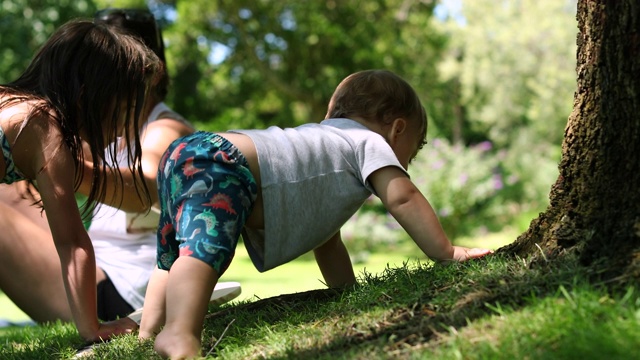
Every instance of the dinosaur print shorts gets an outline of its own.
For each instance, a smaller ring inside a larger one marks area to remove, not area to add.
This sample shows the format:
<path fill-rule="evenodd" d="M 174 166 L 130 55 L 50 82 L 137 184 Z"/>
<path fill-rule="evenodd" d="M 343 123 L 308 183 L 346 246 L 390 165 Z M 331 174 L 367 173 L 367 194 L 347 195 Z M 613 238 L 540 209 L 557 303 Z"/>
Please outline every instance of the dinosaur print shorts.
<path fill-rule="evenodd" d="M 161 212 L 157 236 L 157 264 L 160 269 L 168 270 L 179 256 L 187 256 L 199 259 L 210 265 L 221 276 L 228 267 L 234 255 L 240 233 L 250 213 L 257 195 L 257 185 L 244 157 L 235 146 L 224 138 L 214 133 L 200 131 L 176 140 L 169 147 L 160 161 L 157 179 Z"/>

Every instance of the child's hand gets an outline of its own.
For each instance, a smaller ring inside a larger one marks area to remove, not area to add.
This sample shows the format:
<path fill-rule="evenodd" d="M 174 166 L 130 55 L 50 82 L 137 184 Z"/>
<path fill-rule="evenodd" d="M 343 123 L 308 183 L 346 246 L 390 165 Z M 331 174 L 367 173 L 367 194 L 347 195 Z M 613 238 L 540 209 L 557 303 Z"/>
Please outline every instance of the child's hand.
<path fill-rule="evenodd" d="M 460 262 L 463 262 L 471 259 L 480 258 L 489 254 L 491 254 L 495 251 L 481 248 L 469 248 L 457 246 L 453 246 L 454 250 L 453 260 Z"/>
<path fill-rule="evenodd" d="M 462 262 L 472 259 L 480 258 L 495 252 L 493 250 L 480 248 L 469 248 L 458 246 L 453 246 L 454 250 L 453 258 L 445 260 L 439 260 L 438 263 L 442 264 L 446 264 L 453 261 Z"/>
<path fill-rule="evenodd" d="M 92 340 L 99 341 L 104 341 L 116 335 L 127 334 L 134 332 L 138 327 L 137 323 L 127 317 L 125 317 L 114 321 L 106 322 L 100 324 L 97 335 L 97 339 Z"/>

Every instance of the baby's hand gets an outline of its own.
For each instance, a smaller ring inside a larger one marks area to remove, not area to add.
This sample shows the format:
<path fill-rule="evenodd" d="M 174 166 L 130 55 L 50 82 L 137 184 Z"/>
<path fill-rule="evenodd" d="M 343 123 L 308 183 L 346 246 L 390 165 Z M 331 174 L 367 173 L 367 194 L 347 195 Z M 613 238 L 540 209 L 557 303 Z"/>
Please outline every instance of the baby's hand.
<path fill-rule="evenodd" d="M 454 250 L 453 261 L 463 262 L 472 259 L 480 258 L 489 254 L 491 254 L 495 251 L 481 248 L 469 248 L 457 246 L 453 246 Z"/>

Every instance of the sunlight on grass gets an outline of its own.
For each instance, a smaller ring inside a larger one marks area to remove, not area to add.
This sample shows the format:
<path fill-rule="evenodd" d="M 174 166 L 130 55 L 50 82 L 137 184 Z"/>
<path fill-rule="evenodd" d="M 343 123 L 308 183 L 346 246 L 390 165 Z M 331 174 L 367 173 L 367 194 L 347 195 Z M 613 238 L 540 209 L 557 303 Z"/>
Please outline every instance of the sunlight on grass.
<path fill-rule="evenodd" d="M 396 248 L 383 250 L 366 258 L 361 254 L 355 267 L 361 276 L 361 285 L 344 292 L 326 291 L 234 306 L 226 306 L 207 315 L 203 336 L 203 351 L 214 357 L 229 359 L 261 358 L 376 359 L 380 358 L 425 359 L 626 359 L 638 349 L 640 334 L 640 293 L 635 285 L 622 283 L 612 289 L 590 281 L 595 268 L 583 268 L 577 258 L 570 256 L 543 266 L 529 266 L 523 261 L 499 254 L 483 260 L 448 266 L 427 265 L 414 244 L 408 241 Z M 241 244 L 236 259 L 221 281 L 241 281 L 244 293 L 241 298 L 252 300 L 324 287 L 313 258 L 308 255 L 263 274 L 255 270 Z M 0 359 L 33 359 L 69 358 L 82 343 L 72 324 L 58 322 L 47 325 L 0 330 Z M 156 359 L 152 342 L 139 343 L 135 336 L 127 335 L 95 348 L 95 359 Z M 494 243 L 497 248 L 513 240 L 510 236 Z M 471 242 L 467 246 L 488 246 L 488 238 L 481 238 L 482 244 Z M 365 267 L 369 276 L 361 275 Z"/>
<path fill-rule="evenodd" d="M 255 300 L 285 294 L 325 288 L 320 271 L 312 255 L 307 255 L 263 273 L 258 272 L 253 265 L 243 245 L 239 245 L 234 259 L 228 270 L 219 281 L 236 281 L 241 283 L 242 293 L 236 300 Z M 411 243 L 412 247 L 400 249 L 383 253 L 372 253 L 360 262 L 353 265 L 357 277 L 361 276 L 363 271 L 374 274 L 381 273 L 388 265 L 393 267 L 400 266 L 407 260 L 415 261 L 419 258 L 426 261 L 415 244 Z"/>
<path fill-rule="evenodd" d="M 244 246 L 240 244 L 237 249 L 235 257 L 229 268 L 220 281 L 236 281 L 241 283 L 242 293 L 236 300 L 253 300 L 285 294 L 325 288 L 321 274 L 312 255 L 307 255 L 263 273 L 258 272 L 251 262 Z M 381 274 L 386 267 L 401 267 L 404 262 L 428 261 L 412 240 L 407 240 L 395 249 L 367 254 L 351 254 L 354 264 L 354 270 L 357 277 L 361 277 L 364 270 L 369 274 Z M 457 245 L 472 247 L 486 247 L 494 250 L 511 242 L 520 234 L 515 230 L 509 230 L 499 233 L 491 234 L 478 238 L 461 238 L 456 241 Z"/>
<path fill-rule="evenodd" d="M 582 286 L 570 291 L 561 287 L 556 296 L 543 299 L 535 299 L 530 306 L 514 311 L 494 308 L 495 315 L 472 324 L 459 332 L 453 329 L 450 334 L 443 335 L 434 348 L 433 358 L 455 358 L 461 355 L 466 359 L 513 359 L 526 357 L 534 359 L 556 358 L 561 359 L 627 359 L 634 358 L 633 353 L 638 354 L 640 334 L 640 300 L 634 287 L 627 288 L 627 293 L 621 298 L 613 298 L 600 289 L 587 286 Z"/>
<path fill-rule="evenodd" d="M 516 239 L 524 230 L 516 229 L 517 228 L 508 227 L 498 233 L 489 233 L 485 235 L 472 237 L 460 237 L 455 240 L 455 245 L 470 247 L 479 247 L 488 248 L 494 250 L 511 243 L 515 241 Z"/>
<path fill-rule="evenodd" d="M 241 283 L 243 293 L 235 300 L 256 300 L 285 294 L 325 288 L 321 274 L 312 255 L 306 255 L 281 266 L 263 273 L 258 272 L 252 264 L 243 244 L 239 244 L 234 260 L 220 281 L 236 281 Z M 369 274 L 380 274 L 387 267 L 401 267 L 403 262 L 428 261 L 413 241 L 407 240 L 398 248 L 380 252 L 365 254 L 352 254 L 354 262 L 354 270 L 357 277 L 361 277 L 365 271 Z M 496 249 L 511 242 L 520 234 L 515 230 L 507 230 L 502 232 L 474 238 L 468 237 L 457 239 L 455 244 L 472 247 L 484 247 Z M 0 319 L 16 322 L 29 320 L 29 317 L 10 301 L 5 294 L 0 292 Z"/>

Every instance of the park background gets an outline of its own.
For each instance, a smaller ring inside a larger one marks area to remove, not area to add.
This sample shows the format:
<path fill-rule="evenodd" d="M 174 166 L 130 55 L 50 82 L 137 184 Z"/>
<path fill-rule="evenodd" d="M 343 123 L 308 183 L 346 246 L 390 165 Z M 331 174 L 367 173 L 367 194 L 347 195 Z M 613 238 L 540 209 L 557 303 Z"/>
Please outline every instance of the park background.
<path fill-rule="evenodd" d="M 235 128 L 262 128 L 273 125 L 289 126 L 322 121 L 330 94 L 341 79 L 354 71 L 384 67 L 401 75 L 417 89 L 429 116 L 428 144 L 410 168 L 411 176 L 433 205 L 453 243 L 496 248 L 513 241 L 548 204 L 549 189 L 556 177 L 564 128 L 573 105 L 577 30 L 575 1 L 542 0 L 462 1 L 397 0 L 275 1 L 213 0 L 163 1 L 4 0 L 0 2 L 0 84 L 16 78 L 52 31 L 74 17 L 90 18 L 97 9 L 108 7 L 149 7 L 162 25 L 172 89 L 166 102 L 202 130 L 220 131 Z M 357 271 L 377 272 L 410 259 L 425 259 L 374 197 L 346 226 L 342 233 Z M 244 299 L 324 287 L 312 257 L 304 256 L 290 265 L 262 274 L 253 269 L 240 245 L 237 258 L 222 280 L 242 282 Z M 0 318 L 25 319 L 4 297 L 0 295 Z"/>

